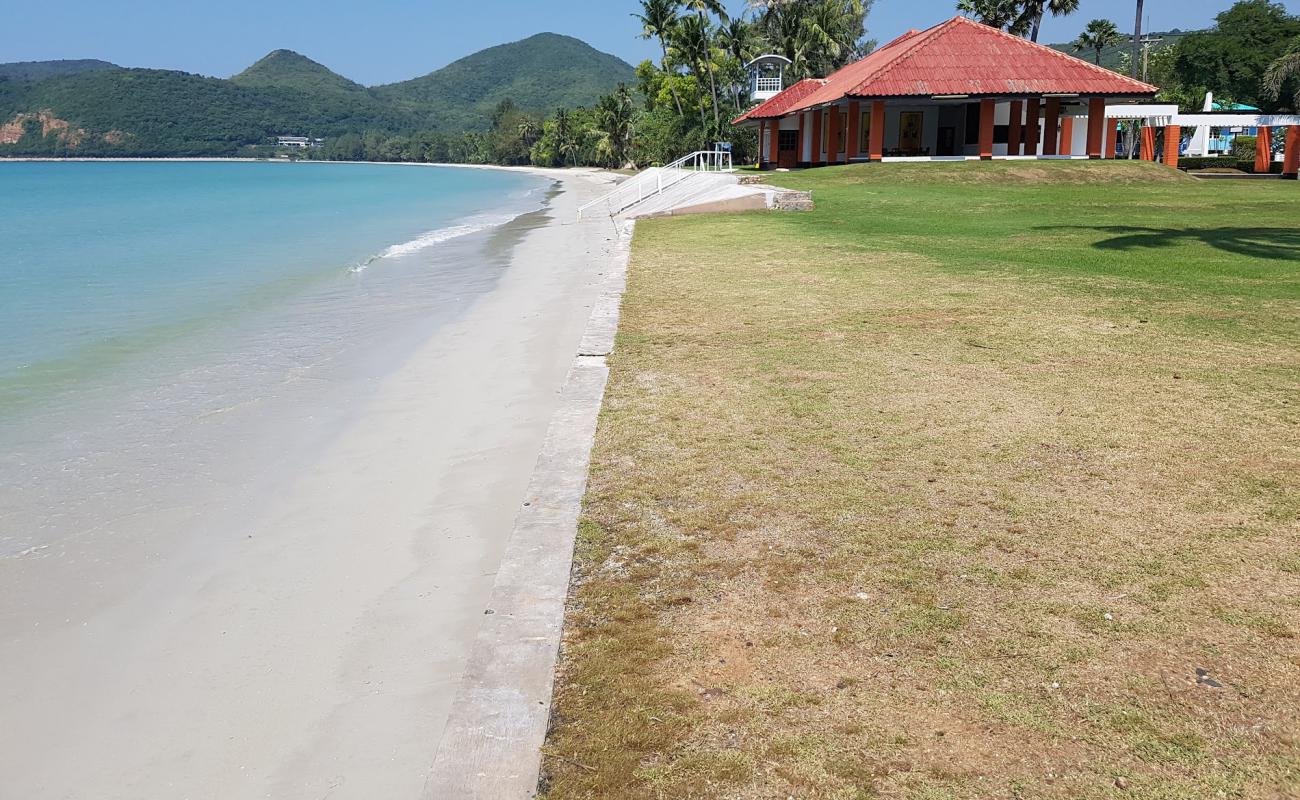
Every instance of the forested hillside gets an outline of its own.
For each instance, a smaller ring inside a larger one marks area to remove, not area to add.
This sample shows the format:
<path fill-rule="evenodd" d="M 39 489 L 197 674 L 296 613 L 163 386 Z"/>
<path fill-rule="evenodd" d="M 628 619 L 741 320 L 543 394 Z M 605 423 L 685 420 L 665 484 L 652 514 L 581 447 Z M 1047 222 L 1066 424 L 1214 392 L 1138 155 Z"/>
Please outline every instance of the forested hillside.
<path fill-rule="evenodd" d="M 234 155 L 253 146 L 270 145 L 279 134 L 321 137 L 406 134 L 453 136 L 469 131 L 487 131 L 492 125 L 494 109 L 507 99 L 519 108 L 537 112 L 593 104 L 619 84 L 635 79 L 632 67 L 573 38 L 544 33 L 519 42 L 493 47 L 414 80 L 368 89 L 297 53 L 278 49 L 228 80 L 166 70 L 118 68 L 106 62 L 46 62 L 0 65 L 0 156 L 45 155 L 134 156 Z"/>
<path fill-rule="evenodd" d="M 598 51 L 578 39 L 550 33 L 543 33 L 515 43 L 488 48 L 422 77 L 374 88 L 375 93 L 425 118 L 431 126 L 451 130 L 481 130 L 498 104 L 509 99 L 519 109 L 536 112 L 589 105 L 621 83 L 635 82 L 634 69 L 619 58 Z"/>

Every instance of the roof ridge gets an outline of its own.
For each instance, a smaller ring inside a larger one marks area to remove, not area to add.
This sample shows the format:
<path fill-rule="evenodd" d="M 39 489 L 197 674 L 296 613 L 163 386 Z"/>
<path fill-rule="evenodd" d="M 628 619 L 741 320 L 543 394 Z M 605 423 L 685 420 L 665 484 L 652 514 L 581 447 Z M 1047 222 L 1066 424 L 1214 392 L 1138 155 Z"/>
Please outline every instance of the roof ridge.
<path fill-rule="evenodd" d="M 1119 78 L 1158 92 L 1158 87 L 1122 74 L 1056 49 L 1022 37 L 1014 35 L 1002 29 L 980 23 L 974 20 L 958 15 L 947 22 L 960 21 L 987 29 L 1000 36 L 1038 49 L 1054 56 L 1076 62 L 1085 66 L 1089 69 L 1110 78 Z"/>
<path fill-rule="evenodd" d="M 911 35 L 904 35 L 877 52 L 881 52 L 895 44 L 910 43 L 912 46 L 892 59 L 886 61 L 874 70 L 857 81 L 847 94 L 851 94 L 856 89 L 872 79 L 879 77 L 911 57 L 941 30 L 952 24 L 954 20 L 966 18 L 959 16 L 944 21 Z"/>

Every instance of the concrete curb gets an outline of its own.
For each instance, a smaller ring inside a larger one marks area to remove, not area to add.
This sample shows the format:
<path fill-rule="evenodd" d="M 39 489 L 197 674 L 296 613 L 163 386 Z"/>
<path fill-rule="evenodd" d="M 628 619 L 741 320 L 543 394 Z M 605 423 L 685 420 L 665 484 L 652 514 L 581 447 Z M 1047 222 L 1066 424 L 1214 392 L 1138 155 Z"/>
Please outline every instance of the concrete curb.
<path fill-rule="evenodd" d="M 605 357 L 612 350 L 626 277 L 627 258 L 633 226 L 630 222 L 620 225 L 618 244 L 621 254 L 593 308 L 577 354 L 562 389 L 560 407 L 553 416 L 529 485 L 525 504 L 517 516 L 492 591 L 485 619 L 473 646 L 422 795 L 429 800 L 535 798 L 541 763 L 541 752 L 549 721 L 552 688 L 571 570 L 574 543 L 595 432 L 608 375 Z"/>

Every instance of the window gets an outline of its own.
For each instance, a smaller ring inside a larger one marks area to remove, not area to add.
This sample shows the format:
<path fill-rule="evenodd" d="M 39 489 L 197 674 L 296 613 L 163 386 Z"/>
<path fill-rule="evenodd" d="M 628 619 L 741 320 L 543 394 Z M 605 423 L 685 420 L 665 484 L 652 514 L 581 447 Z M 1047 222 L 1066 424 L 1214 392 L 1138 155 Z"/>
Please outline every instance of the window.
<path fill-rule="evenodd" d="M 829 152 L 830 139 L 829 118 L 829 111 L 823 111 L 821 122 L 821 150 L 824 152 Z"/>
<path fill-rule="evenodd" d="M 775 92 L 781 91 L 782 78 L 778 75 L 760 75 L 756 77 L 756 91 L 760 93 Z"/>
<path fill-rule="evenodd" d="M 870 153 L 870 140 L 872 111 L 862 111 L 860 117 L 860 134 L 859 151 L 863 153 Z"/>
<path fill-rule="evenodd" d="M 848 116 L 847 112 L 838 112 L 838 120 L 836 154 L 840 152 L 847 152 L 846 144 L 847 138 Z"/>
<path fill-rule="evenodd" d="M 781 130 L 779 133 L 778 150 L 781 152 L 792 152 L 796 150 L 798 145 L 798 130 Z"/>

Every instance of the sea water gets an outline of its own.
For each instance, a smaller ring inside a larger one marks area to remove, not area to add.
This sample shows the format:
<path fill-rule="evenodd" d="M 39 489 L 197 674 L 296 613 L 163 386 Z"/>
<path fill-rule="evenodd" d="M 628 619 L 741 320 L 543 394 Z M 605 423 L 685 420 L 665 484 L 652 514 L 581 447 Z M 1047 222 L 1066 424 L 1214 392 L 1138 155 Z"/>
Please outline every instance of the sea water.
<path fill-rule="evenodd" d="M 551 182 L 534 176 L 496 171 L 397 165 L 175 162 L 0 162 L 0 557 L 29 557 L 92 533 L 111 533 L 116 520 L 175 506 L 200 519 L 203 503 L 221 503 L 231 485 L 268 478 L 285 459 L 329 435 L 388 369 L 491 288 L 506 268 L 510 232 L 544 205 Z"/>

